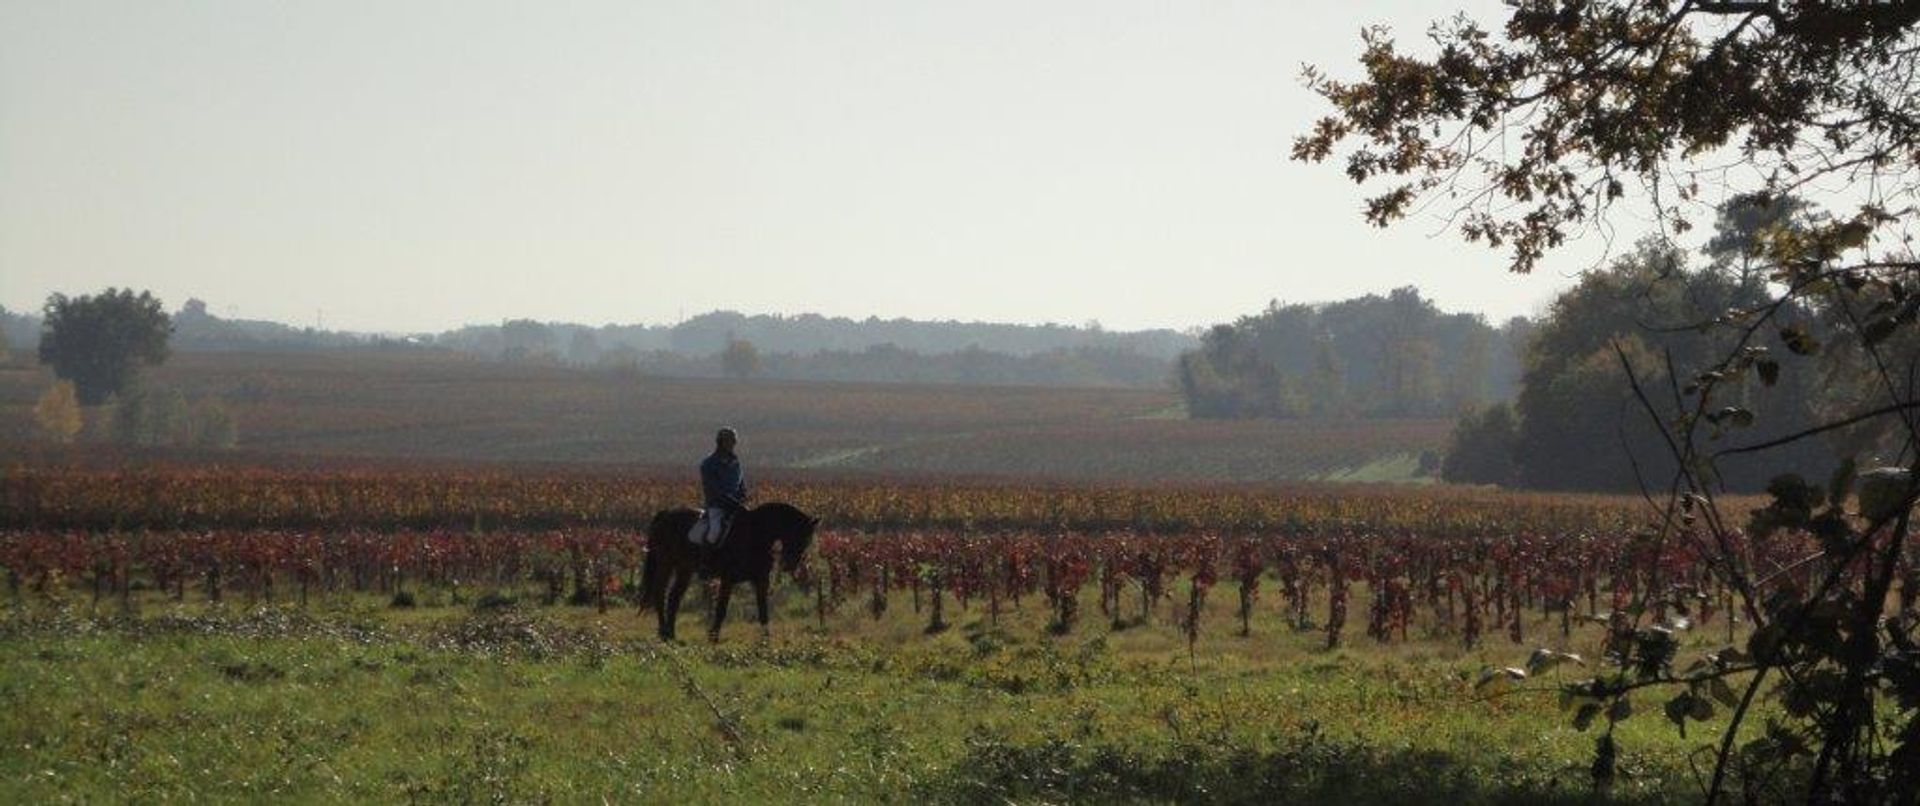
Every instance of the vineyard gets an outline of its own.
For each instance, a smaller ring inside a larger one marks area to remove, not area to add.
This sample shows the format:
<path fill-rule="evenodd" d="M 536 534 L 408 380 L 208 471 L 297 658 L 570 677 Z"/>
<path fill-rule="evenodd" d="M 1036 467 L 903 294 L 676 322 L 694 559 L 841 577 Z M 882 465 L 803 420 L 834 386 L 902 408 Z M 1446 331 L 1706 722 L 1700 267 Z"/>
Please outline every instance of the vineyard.
<path fill-rule="evenodd" d="M 1525 613 L 1557 614 L 1561 639 L 1591 619 L 1602 625 L 1637 601 L 1666 601 L 1676 614 L 1704 627 L 1719 615 L 1732 639 L 1731 594 L 1701 561 L 1696 548 L 1675 544 L 1657 548 L 1624 535 L 1461 537 L 1353 533 L 1281 537 L 1188 535 L 996 533 L 987 535 L 915 530 L 881 535 L 828 534 L 817 542 L 811 565 L 816 616 L 824 627 L 829 616 L 851 605 L 881 617 L 897 597 L 908 594 L 932 633 L 947 628 L 948 600 L 961 610 L 983 609 L 991 625 L 1024 600 L 1043 600 L 1053 629 L 1065 633 L 1082 620 L 1082 601 L 1091 593 L 1101 616 L 1115 624 L 1151 622 L 1163 602 L 1185 590 L 1180 628 L 1196 639 L 1210 592 L 1225 589 L 1241 634 L 1249 634 L 1256 613 L 1298 630 L 1312 630 L 1320 613 L 1327 647 L 1339 646 L 1350 620 L 1379 642 L 1407 641 L 1412 623 L 1475 646 L 1490 633 L 1525 643 Z M 175 600 L 243 595 L 253 602 L 371 593 L 412 599 L 412 590 L 509 592 L 534 585 L 546 603 L 634 604 L 643 545 L 634 531 L 589 528 L 545 531 L 298 531 L 244 530 L 119 532 L 0 532 L 0 560 L 15 598 L 29 591 L 51 596 L 72 585 L 129 602 L 135 589 L 167 593 Z M 1812 552 L 1806 543 L 1784 540 L 1741 548 L 1778 573 L 1783 583 L 1806 583 L 1821 569 L 1798 561 Z M 1258 606 L 1265 591 L 1278 602 L 1268 614 Z"/>
<path fill-rule="evenodd" d="M 0 793 L 31 801 L 73 792 L 305 793 L 340 799 L 516 800 L 727 796 L 882 799 L 907 790 L 934 801 L 1291 799 L 1421 802 L 1439 788 L 1461 802 L 1591 802 L 1586 766 L 1594 745 L 1552 696 L 1485 698 L 1478 683 L 1527 657 L 1584 664 L 1656 629 L 1692 651 L 1747 643 L 1749 618 L 1701 543 L 1684 531 L 1657 538 L 1644 500 L 1361 485 L 1048 485 L 787 472 L 761 476 L 759 497 L 789 501 L 824 519 L 801 574 L 777 580 L 772 636 L 733 626 L 715 643 L 661 644 L 637 609 L 644 526 L 656 510 L 693 499 L 690 480 L 641 468 L 324 461 L 219 464 L 101 457 L 55 465 L 21 461 L 0 474 L 0 565 L 7 579 L 0 628 L 0 733 L 30 751 L 0 758 Z M 1709 738 L 1645 720 L 1619 725 L 1626 771 L 1607 800 L 1666 803 L 1691 790 L 1685 759 Z M 1830 572 L 1812 538 L 1786 532 L 1732 546 L 1773 590 L 1808 584 Z M 683 618 L 700 621 L 715 598 L 699 588 Z M 1911 614 L 1917 587 L 1909 559 L 1899 605 Z M 390 728 L 367 713 L 406 714 Z M 168 758 L 214 758 L 177 770 Z M 263 749 L 260 730 L 288 738 Z"/>
<path fill-rule="evenodd" d="M 1471 647 L 1493 636 L 1526 642 L 1526 614 L 1557 618 L 1560 638 L 1589 623 L 1604 627 L 1637 602 L 1658 602 L 1658 618 L 1734 627 L 1732 592 L 1706 560 L 1711 548 L 1682 538 L 1656 542 L 1636 531 L 1637 503 L 1619 499 L 1303 485 L 1277 488 L 1058 487 L 776 479 L 763 496 L 795 503 L 827 523 L 809 558 L 807 600 L 818 624 L 851 609 L 880 617 L 905 596 L 932 633 L 947 628 L 950 607 L 998 622 L 1003 610 L 1042 601 L 1052 630 L 1071 631 L 1093 612 L 1115 625 L 1170 619 L 1194 640 L 1213 596 L 1224 595 L 1239 634 L 1249 634 L 1256 619 L 1323 633 L 1329 648 L 1359 633 L 1382 642 L 1443 635 Z M 356 471 L 180 467 L 138 470 L 15 468 L 1 480 L 0 557 L 12 595 L 56 596 L 73 587 L 132 603 L 135 590 L 215 600 L 240 594 L 254 603 L 371 594 L 385 597 L 531 591 L 546 604 L 633 605 L 644 554 L 642 528 L 654 512 L 692 498 L 686 481 L 658 476 L 574 472 L 514 473 L 367 466 Z M 1807 539 L 1780 536 L 1735 547 L 1776 585 L 1802 584 L 1823 572 Z"/>

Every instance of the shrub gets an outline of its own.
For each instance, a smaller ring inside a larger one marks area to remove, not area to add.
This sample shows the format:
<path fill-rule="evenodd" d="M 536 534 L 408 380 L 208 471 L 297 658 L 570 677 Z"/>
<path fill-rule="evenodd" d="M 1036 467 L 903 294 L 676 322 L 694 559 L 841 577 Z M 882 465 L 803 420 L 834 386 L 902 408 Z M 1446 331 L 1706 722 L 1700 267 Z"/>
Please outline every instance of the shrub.
<path fill-rule="evenodd" d="M 40 398 L 34 408 L 35 423 L 45 435 L 54 441 L 64 443 L 71 442 L 82 430 L 84 420 L 74 384 L 65 380 L 56 380 Z"/>

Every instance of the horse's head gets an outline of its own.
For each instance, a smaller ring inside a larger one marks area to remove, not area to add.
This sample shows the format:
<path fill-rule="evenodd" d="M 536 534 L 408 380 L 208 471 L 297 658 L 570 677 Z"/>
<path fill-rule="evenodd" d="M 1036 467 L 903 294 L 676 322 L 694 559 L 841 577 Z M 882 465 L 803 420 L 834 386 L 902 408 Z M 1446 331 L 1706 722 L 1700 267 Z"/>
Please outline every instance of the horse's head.
<path fill-rule="evenodd" d="M 819 520 L 790 505 L 782 503 L 771 503 L 759 509 L 765 513 L 769 539 L 780 542 L 780 566 L 783 571 L 797 576 L 803 572 L 805 555 L 812 542 Z"/>
<path fill-rule="evenodd" d="M 803 565 L 805 554 L 810 546 L 819 523 L 819 519 L 814 517 L 803 517 L 794 531 L 786 534 L 781 541 L 781 568 L 791 575 L 797 575 L 805 569 Z"/>

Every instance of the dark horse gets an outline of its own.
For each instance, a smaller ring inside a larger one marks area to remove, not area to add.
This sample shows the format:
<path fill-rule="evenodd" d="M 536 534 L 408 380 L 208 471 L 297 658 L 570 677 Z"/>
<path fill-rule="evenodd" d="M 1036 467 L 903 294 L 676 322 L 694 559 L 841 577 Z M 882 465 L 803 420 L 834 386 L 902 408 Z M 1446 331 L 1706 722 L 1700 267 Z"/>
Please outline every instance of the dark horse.
<path fill-rule="evenodd" d="M 708 634 L 715 641 L 726 615 L 732 587 L 743 581 L 753 584 L 760 624 L 764 633 L 769 625 L 768 591 L 774 563 L 773 544 L 781 544 L 781 569 L 796 576 L 802 572 L 802 563 L 819 521 L 788 504 L 773 502 L 736 514 L 730 532 L 712 558 L 712 571 L 720 582 Z M 688 536 L 700 513 L 696 509 L 680 508 L 657 512 L 648 528 L 647 551 L 642 569 L 641 608 L 658 612 L 660 638 L 673 641 L 680 602 L 697 568 L 697 556 Z"/>

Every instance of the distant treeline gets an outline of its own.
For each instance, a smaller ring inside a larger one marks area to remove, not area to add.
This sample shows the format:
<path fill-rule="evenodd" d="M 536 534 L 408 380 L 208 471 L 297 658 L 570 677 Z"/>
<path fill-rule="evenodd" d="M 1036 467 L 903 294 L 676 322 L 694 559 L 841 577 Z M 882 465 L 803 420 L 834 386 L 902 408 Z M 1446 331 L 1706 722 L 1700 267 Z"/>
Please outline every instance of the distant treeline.
<path fill-rule="evenodd" d="M 1444 313 L 1411 286 L 1389 292 L 1321 305 L 1271 303 L 1264 312 L 1206 331 L 1198 348 L 1179 357 L 1176 376 L 1193 416 L 1207 418 L 1302 418 L 1448 416 L 1513 395 L 1521 371 L 1519 356 L 1533 323 L 1518 317 L 1496 328 L 1478 314 Z"/>
<path fill-rule="evenodd" d="M 435 336 L 434 343 L 478 354 L 551 354 L 573 362 L 593 362 L 599 351 L 624 347 L 644 352 L 666 352 L 689 356 L 707 356 L 722 352 L 732 339 L 750 341 L 763 352 L 805 355 L 827 352 L 857 353 L 881 346 L 925 355 L 974 351 L 1024 356 L 1084 348 L 1118 350 L 1167 361 L 1195 345 L 1194 336 L 1167 329 L 1127 332 L 1107 331 L 1094 322 L 1086 326 L 998 324 L 994 323 L 867 318 L 863 320 L 807 314 L 791 316 L 742 314 L 728 310 L 698 315 L 676 325 L 611 325 L 599 326 L 515 320 L 499 325 L 470 326 Z"/>
<path fill-rule="evenodd" d="M 558 364 L 677 377 L 710 377 L 738 373 L 722 361 L 730 343 L 750 344 L 757 358 L 750 374 L 772 378 L 839 381 L 1118 387 L 1161 387 L 1169 382 L 1172 358 L 1197 342 L 1194 336 L 1167 329 L 1116 333 L 1091 322 L 1088 326 L 1038 325 L 840 318 L 816 315 L 780 316 L 716 312 L 699 315 L 677 325 L 587 325 L 518 319 L 495 325 L 473 325 L 437 334 L 383 335 L 296 327 L 276 322 L 217 317 L 199 299 L 190 299 L 173 316 L 172 349 L 189 352 L 290 352 L 346 349 L 447 351 L 496 360 Z M 0 311 L 0 332 L 17 351 L 30 352 L 39 339 L 39 317 Z"/>

